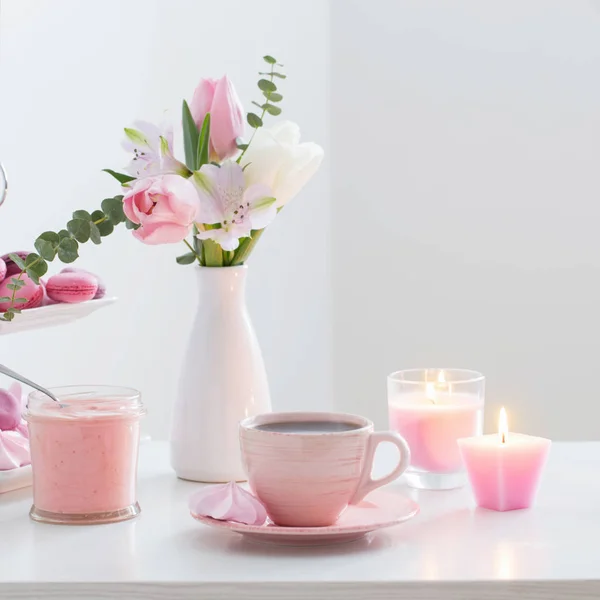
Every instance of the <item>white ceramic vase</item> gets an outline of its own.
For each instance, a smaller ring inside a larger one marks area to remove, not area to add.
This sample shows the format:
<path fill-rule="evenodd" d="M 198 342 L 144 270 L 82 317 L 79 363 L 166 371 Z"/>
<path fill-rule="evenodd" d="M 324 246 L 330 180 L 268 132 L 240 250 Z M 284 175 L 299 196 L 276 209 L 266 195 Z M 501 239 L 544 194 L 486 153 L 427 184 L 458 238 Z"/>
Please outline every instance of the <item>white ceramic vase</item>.
<path fill-rule="evenodd" d="M 203 267 L 196 268 L 199 291 L 199 303 L 184 361 L 174 408 L 171 433 L 171 463 L 178 477 L 189 480 L 207 482 L 244 481 L 246 477 L 241 461 L 238 425 L 243 418 L 271 411 L 268 383 L 260 348 L 246 308 L 245 297 L 247 266 L 217 268 Z"/>

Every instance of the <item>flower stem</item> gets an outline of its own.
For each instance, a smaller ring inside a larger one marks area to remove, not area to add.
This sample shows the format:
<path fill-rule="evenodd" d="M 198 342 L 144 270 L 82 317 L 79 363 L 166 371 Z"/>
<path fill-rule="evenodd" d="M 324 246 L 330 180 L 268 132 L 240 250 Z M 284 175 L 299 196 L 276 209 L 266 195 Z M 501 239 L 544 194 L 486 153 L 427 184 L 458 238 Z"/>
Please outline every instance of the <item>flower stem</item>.
<path fill-rule="evenodd" d="M 253 140 L 258 128 L 255 128 L 249 141 L 245 148 L 242 152 L 236 161 L 239 165 L 241 161 L 248 148 L 251 144 Z M 274 77 L 273 72 L 274 74 L 274 66 L 275 65 L 271 64 L 271 72 L 269 76 L 271 83 L 273 83 Z M 266 95 L 266 100 L 265 104 L 269 103 L 272 91 L 268 91 Z M 266 108 L 264 108 L 260 117 L 261 121 L 264 119 L 266 112 Z"/>
<path fill-rule="evenodd" d="M 194 255 L 198 261 L 198 262 L 202 267 L 202 262 L 201 258 L 187 240 L 187 239 L 184 238 L 183 241 L 189 249 Z"/>
<path fill-rule="evenodd" d="M 231 266 L 235 266 L 242 265 L 248 258 L 259 239 L 263 233 L 264 229 L 259 230 L 253 230 L 251 233 L 251 237 L 244 238 L 240 243 L 231 261 Z"/>

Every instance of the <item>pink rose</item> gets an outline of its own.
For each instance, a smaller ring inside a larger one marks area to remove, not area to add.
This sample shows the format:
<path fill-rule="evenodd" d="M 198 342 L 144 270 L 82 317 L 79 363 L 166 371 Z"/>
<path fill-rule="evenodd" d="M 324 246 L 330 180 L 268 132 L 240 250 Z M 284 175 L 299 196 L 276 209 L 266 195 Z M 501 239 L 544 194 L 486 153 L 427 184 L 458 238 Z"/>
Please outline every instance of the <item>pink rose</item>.
<path fill-rule="evenodd" d="M 123 200 L 123 210 L 128 219 L 141 226 L 133 231 L 133 235 L 142 242 L 150 245 L 180 242 L 188 235 L 193 223 L 196 218 L 199 206 L 199 198 L 193 185 L 186 179 L 177 175 L 167 174 L 162 176 L 150 177 L 136 181 L 133 187 L 125 196 Z"/>
<path fill-rule="evenodd" d="M 244 124 L 243 107 L 229 78 L 225 76 L 218 80 L 210 79 L 201 80 L 194 93 L 190 106 L 190 110 L 196 124 L 200 130 L 207 112 L 211 114 L 210 145 L 211 160 L 219 161 L 232 156 L 237 152 L 236 138 L 241 137 L 244 132 Z"/>

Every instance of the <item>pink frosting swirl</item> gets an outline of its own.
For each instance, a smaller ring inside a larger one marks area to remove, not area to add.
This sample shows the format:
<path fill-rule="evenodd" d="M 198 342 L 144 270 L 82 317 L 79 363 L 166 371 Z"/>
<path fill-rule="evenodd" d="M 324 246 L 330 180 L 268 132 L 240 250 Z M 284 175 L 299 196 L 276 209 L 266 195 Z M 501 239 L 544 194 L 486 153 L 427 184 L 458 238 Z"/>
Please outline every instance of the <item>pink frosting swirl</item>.
<path fill-rule="evenodd" d="M 190 498 L 189 505 L 190 510 L 194 515 L 207 516 L 219 520 L 236 522 L 251 525 L 263 525 L 267 519 L 266 510 L 257 498 L 234 482 L 221 485 L 214 485 L 201 489 Z"/>

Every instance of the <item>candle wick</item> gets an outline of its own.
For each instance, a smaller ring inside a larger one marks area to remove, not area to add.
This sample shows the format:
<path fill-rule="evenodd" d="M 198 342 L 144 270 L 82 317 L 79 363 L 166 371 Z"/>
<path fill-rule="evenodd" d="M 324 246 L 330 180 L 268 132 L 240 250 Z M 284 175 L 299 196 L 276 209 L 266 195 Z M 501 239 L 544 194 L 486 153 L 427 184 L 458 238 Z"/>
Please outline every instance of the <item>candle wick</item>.
<path fill-rule="evenodd" d="M 505 432 L 502 432 L 501 437 L 501 443 L 504 444 L 506 443 L 506 436 Z"/>

